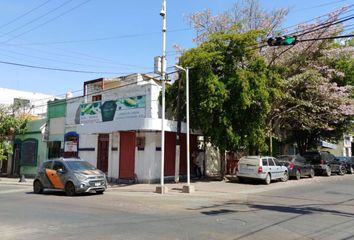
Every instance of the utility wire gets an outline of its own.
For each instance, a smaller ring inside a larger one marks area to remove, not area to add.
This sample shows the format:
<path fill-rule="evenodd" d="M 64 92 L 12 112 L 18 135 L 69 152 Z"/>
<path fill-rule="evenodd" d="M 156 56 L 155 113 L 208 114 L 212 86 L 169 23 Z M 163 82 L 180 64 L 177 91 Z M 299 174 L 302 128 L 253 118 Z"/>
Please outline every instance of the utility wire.
<path fill-rule="evenodd" d="M 147 36 L 159 34 L 161 34 L 161 32 L 151 32 L 149 33 L 140 33 L 124 35 L 114 36 L 109 36 L 105 37 L 88 39 L 74 40 L 59 41 L 49 42 L 38 42 L 23 44 L 8 44 L 6 45 L 13 46 L 21 46 L 40 45 L 49 45 L 68 44 L 78 43 L 91 42 L 104 41 L 121 39 L 134 38 L 142 37 Z M 188 31 L 193 30 L 190 28 L 184 28 L 182 29 L 178 29 L 167 31 L 169 33 Z"/>
<path fill-rule="evenodd" d="M 77 5 L 62 13 L 61 14 L 54 17 L 46 21 L 45 22 L 30 29 L 9 39 L 3 42 L 4 43 L 6 43 L 17 38 L 35 30 L 57 19 L 69 13 L 78 8 L 92 0 L 87 0 Z M 72 0 L 68 0 L 70 1 Z"/>
<path fill-rule="evenodd" d="M 10 31 L 5 33 L 2 35 L 0 37 L 4 37 L 10 34 L 27 26 L 32 23 L 37 21 L 44 17 L 61 8 L 73 1 L 74 0 L 68 0 L 63 3 L 55 8 L 49 11 L 44 14 L 43 14 L 36 18 Z"/>
<path fill-rule="evenodd" d="M 348 1 L 346 0 L 340 0 L 338 1 L 339 0 L 335 1 L 329 2 L 326 3 L 314 6 L 305 8 L 297 9 L 294 10 L 293 13 L 296 12 L 307 10 L 318 8 L 334 4 L 339 4 L 337 3 Z"/>
<path fill-rule="evenodd" d="M 24 67 L 31 68 L 47 70 L 59 71 L 64 72 L 82 73 L 95 74 L 125 74 L 127 73 L 109 72 L 99 72 L 91 71 L 79 70 L 71 69 L 55 68 L 40 66 L 23 64 L 19 63 L 10 62 L 4 61 L 0 61 L 1 64 L 11 65 Z"/>
<path fill-rule="evenodd" d="M 297 35 L 298 37 L 301 36 L 314 32 L 319 30 L 333 26 L 350 20 L 353 19 L 354 19 L 354 14 L 353 14 L 349 16 L 344 19 L 338 21 L 326 23 L 321 26 L 315 28 L 305 32 Z"/>
<path fill-rule="evenodd" d="M 297 41 L 299 42 L 313 41 L 324 40 L 337 39 L 341 38 L 345 38 L 354 37 L 354 34 L 352 34 L 348 35 L 337 36 L 329 37 L 323 37 L 317 38 L 307 39 L 303 39 Z"/>
<path fill-rule="evenodd" d="M 43 3 L 33 8 L 19 16 L 8 22 L 0 26 L 0 30 L 1 29 L 19 20 L 33 12 L 38 9 L 50 2 L 52 0 L 48 0 Z"/>

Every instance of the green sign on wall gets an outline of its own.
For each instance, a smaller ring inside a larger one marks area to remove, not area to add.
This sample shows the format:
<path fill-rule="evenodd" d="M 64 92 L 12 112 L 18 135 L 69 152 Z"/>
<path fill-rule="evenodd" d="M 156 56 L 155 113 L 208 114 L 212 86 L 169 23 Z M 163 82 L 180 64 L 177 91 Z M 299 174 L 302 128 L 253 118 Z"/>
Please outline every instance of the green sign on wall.
<path fill-rule="evenodd" d="M 90 103 L 80 104 L 80 123 L 96 123 L 100 122 L 113 121 L 118 119 L 127 118 L 145 118 L 146 96 L 137 96 L 133 97 L 121 98 L 115 100 L 111 100 L 103 102 L 99 101 Z"/>

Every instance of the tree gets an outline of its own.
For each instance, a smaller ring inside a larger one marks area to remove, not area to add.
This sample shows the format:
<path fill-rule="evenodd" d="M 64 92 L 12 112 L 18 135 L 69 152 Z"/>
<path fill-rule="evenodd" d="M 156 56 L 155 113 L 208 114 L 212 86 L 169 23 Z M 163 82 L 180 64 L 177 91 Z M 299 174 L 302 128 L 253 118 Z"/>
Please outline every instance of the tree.
<path fill-rule="evenodd" d="M 206 41 L 211 34 L 222 31 L 226 31 L 230 29 L 235 25 L 239 25 L 238 32 L 246 32 L 250 30 L 266 30 L 266 36 L 275 34 L 281 25 L 284 18 L 288 13 L 288 9 L 280 8 L 273 11 L 267 11 L 261 7 L 259 0 L 237 0 L 231 8 L 223 13 L 214 16 L 209 8 L 203 11 L 194 13 L 188 16 L 187 20 L 196 31 L 197 35 L 194 40 L 198 43 Z"/>
<path fill-rule="evenodd" d="M 301 153 L 310 148 L 316 147 L 319 140 L 335 140 L 341 137 L 351 122 L 351 118 L 354 114 L 354 102 L 350 95 L 352 88 L 348 86 L 341 87 L 325 78 L 317 70 L 307 70 L 307 71 L 286 80 L 284 85 L 284 89 L 288 89 L 276 105 L 278 113 L 274 119 L 274 124 L 280 128 L 284 134 L 284 139 L 291 142 L 296 141 Z"/>
<path fill-rule="evenodd" d="M 29 115 L 22 113 L 16 113 L 15 115 L 13 106 L 8 107 L 4 105 L 0 105 L 0 171 L 1 169 L 3 161 L 7 160 L 8 154 L 12 154 L 12 145 L 11 141 L 13 137 L 16 132 L 24 133 L 26 124 L 29 118 Z"/>
<path fill-rule="evenodd" d="M 213 34 L 204 42 L 197 47 L 189 50 L 182 55 L 179 64 L 186 67 L 190 67 L 190 94 L 191 128 L 202 130 L 205 137 L 222 150 L 237 150 L 247 148 L 254 154 L 266 149 L 264 129 L 265 118 L 270 108 L 270 95 L 278 94 L 274 87 L 279 81 L 279 76 L 267 68 L 265 60 L 258 53 L 255 49 L 250 48 L 261 35 L 260 31 L 253 30 L 243 33 L 238 32 L 236 26 L 232 30 Z M 177 87 L 176 83 L 167 90 L 167 105 L 176 110 L 174 102 Z"/>

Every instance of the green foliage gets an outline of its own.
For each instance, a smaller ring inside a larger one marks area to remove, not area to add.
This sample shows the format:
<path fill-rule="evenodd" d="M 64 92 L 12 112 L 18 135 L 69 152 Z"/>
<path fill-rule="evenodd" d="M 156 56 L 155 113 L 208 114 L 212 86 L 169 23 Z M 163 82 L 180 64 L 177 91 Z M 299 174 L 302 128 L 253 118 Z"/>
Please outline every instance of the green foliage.
<path fill-rule="evenodd" d="M 180 59 L 180 65 L 190 68 L 190 110 L 191 128 L 200 129 L 206 137 L 210 139 L 213 144 L 223 150 L 237 150 L 247 148 L 254 153 L 265 150 L 265 119 L 270 107 L 270 101 L 281 94 L 277 89 L 280 81 L 279 74 L 273 69 L 268 69 L 264 59 L 257 53 L 255 48 L 249 46 L 256 46 L 256 39 L 260 37 L 261 32 L 252 30 L 242 34 L 232 30 L 227 32 L 221 32 L 211 35 L 208 40 L 197 47 L 185 52 Z M 175 109 L 176 86 L 177 82 L 167 90 L 167 105 L 171 109 Z"/>
<path fill-rule="evenodd" d="M 12 153 L 12 146 L 10 141 L 11 141 L 13 136 L 16 132 L 23 133 L 27 130 L 25 127 L 27 122 L 29 118 L 29 116 L 22 114 L 16 115 L 18 114 L 14 114 L 12 107 L 7 107 L 3 105 L 0 105 L 0 161 L 6 160 L 7 159 L 7 155 Z"/>

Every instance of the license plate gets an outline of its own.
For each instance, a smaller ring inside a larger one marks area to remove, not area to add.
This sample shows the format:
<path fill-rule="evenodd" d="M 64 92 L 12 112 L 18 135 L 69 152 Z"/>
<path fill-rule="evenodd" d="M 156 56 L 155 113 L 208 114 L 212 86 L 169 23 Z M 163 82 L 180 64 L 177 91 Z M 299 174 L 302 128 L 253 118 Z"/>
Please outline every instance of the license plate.
<path fill-rule="evenodd" d="M 96 186 L 100 186 L 102 184 L 100 182 L 96 182 L 95 185 Z"/>
<path fill-rule="evenodd" d="M 245 166 L 240 168 L 240 172 L 247 173 L 253 173 L 254 172 L 254 168 L 250 167 L 247 167 Z"/>

